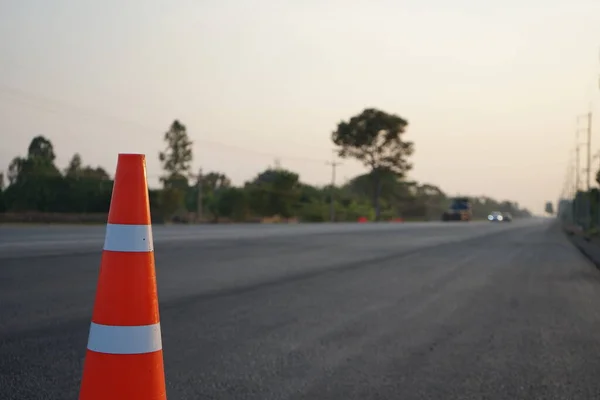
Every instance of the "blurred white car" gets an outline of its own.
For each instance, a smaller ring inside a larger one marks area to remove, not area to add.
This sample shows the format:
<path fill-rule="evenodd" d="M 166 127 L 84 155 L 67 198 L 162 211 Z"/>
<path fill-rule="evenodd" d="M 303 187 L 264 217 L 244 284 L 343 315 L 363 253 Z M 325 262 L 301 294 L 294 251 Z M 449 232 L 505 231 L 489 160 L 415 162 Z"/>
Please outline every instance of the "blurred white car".
<path fill-rule="evenodd" d="M 492 222 L 502 222 L 504 219 L 504 217 L 502 213 L 498 211 L 495 211 L 488 215 L 488 220 Z"/>
<path fill-rule="evenodd" d="M 488 215 L 488 220 L 492 222 L 508 222 L 512 221 L 512 215 L 509 213 L 504 213 L 497 211 L 495 211 Z"/>

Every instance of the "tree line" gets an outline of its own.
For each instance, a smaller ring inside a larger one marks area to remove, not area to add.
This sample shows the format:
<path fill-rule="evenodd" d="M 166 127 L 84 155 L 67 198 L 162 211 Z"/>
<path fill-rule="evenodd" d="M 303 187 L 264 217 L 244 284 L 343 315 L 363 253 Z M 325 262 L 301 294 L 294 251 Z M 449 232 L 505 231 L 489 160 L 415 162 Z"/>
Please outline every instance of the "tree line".
<path fill-rule="evenodd" d="M 592 188 L 588 191 L 584 190 L 578 190 L 571 199 L 561 199 L 558 204 L 557 216 L 565 223 L 578 225 L 588 232 L 592 232 L 596 235 L 600 233 L 600 190 L 597 188 Z M 600 184 L 600 171 L 596 179 L 596 183 Z"/>
<path fill-rule="evenodd" d="M 158 155 L 163 171 L 160 180 L 162 188 L 149 190 L 153 219 L 168 221 L 246 222 L 263 220 L 267 218 L 312 222 L 329 221 L 355 221 L 362 216 L 370 220 L 411 219 L 438 220 L 450 202 L 450 197 L 437 186 L 410 181 L 405 178 L 413 165 L 408 161 L 414 150 L 414 144 L 403 137 L 409 122 L 399 116 L 374 109 L 365 109 L 359 114 L 339 123 L 330 136 L 339 157 L 356 159 L 364 164 L 368 171 L 339 186 L 316 186 L 303 182 L 296 172 L 277 167 L 269 167 L 240 186 L 234 186 L 224 172 L 212 171 L 200 175 L 192 173 L 191 167 L 193 160 L 192 141 L 184 124 L 175 119 L 163 136 L 165 147 Z M 80 154 L 74 154 L 67 167 L 61 171 L 55 164 L 56 156 L 54 146 L 46 136 L 36 136 L 31 141 L 25 157 L 15 157 L 9 165 L 7 177 L 0 175 L 0 212 L 13 214 L 22 213 L 101 214 L 108 212 L 113 184 L 110 174 L 101 167 L 85 165 Z M 509 212 L 516 216 L 530 216 L 529 211 L 510 201 L 499 201 L 486 197 L 472 197 L 474 217 L 483 218 L 492 211 Z"/>
<path fill-rule="evenodd" d="M 592 187 L 588 190 L 576 190 L 572 196 L 566 196 L 559 199 L 556 211 L 551 201 L 547 202 L 545 210 L 547 214 L 556 215 L 564 224 L 574 224 L 584 229 L 597 235 L 600 234 L 600 189 L 597 187 Z M 600 187 L 600 169 L 595 173 L 595 183 Z"/>

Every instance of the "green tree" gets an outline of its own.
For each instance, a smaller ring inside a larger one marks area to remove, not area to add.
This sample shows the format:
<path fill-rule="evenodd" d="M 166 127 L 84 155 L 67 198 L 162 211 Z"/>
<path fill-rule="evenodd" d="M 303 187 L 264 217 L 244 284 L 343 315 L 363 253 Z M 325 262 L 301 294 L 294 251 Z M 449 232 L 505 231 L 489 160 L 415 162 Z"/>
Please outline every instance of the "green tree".
<path fill-rule="evenodd" d="M 37 136 L 32 139 L 29 146 L 26 158 L 16 157 L 12 160 L 9 166 L 8 177 L 10 185 L 28 177 L 39 177 L 44 176 L 53 177 L 60 176 L 60 172 L 54 163 L 56 157 L 53 146 L 49 139 L 42 136 Z"/>
<path fill-rule="evenodd" d="M 414 198 L 417 200 L 414 202 L 418 204 L 427 220 L 438 219 L 439 217 L 448 206 L 448 200 L 444 192 L 437 186 L 429 184 L 414 184 Z"/>
<path fill-rule="evenodd" d="M 344 187 L 345 191 L 355 198 L 362 202 L 369 200 L 372 205 L 372 197 L 378 185 L 379 189 L 379 200 L 380 218 L 384 213 L 386 218 L 403 217 L 426 217 L 435 211 L 429 209 L 424 203 L 432 203 L 432 207 L 438 203 L 442 202 L 445 197 L 442 193 L 436 192 L 431 185 L 421 187 L 417 182 L 407 182 L 391 171 L 381 171 L 379 182 L 373 181 L 371 173 L 359 175 L 349 181 Z M 435 196 L 441 197 L 438 200 Z"/>
<path fill-rule="evenodd" d="M 69 163 L 67 167 L 64 171 L 64 175 L 67 177 L 71 177 L 73 178 L 82 176 L 81 175 L 83 166 L 81 157 L 79 153 L 75 153 Z"/>
<path fill-rule="evenodd" d="M 166 187 L 160 192 L 159 201 L 159 205 L 161 214 L 165 220 L 170 221 L 176 213 L 180 210 L 185 198 L 185 193 L 180 188 L 170 187 Z"/>
<path fill-rule="evenodd" d="M 110 176 L 106 170 L 101 167 L 97 167 L 85 166 L 81 172 L 81 176 L 85 178 L 101 180 L 110 180 Z"/>
<path fill-rule="evenodd" d="M 159 153 L 159 159 L 165 172 L 161 179 L 165 187 L 170 186 L 180 186 L 184 183 L 187 188 L 190 175 L 191 162 L 193 161 L 192 142 L 189 138 L 185 125 L 181 124 L 177 119 L 171 125 L 169 129 L 164 135 L 164 140 L 166 144 L 165 150 Z"/>
<path fill-rule="evenodd" d="M 101 167 L 93 167 L 89 165 L 84 166 L 80 153 L 75 153 L 69 163 L 67 167 L 64 171 L 64 176 L 68 178 L 78 179 L 103 180 L 111 180 L 108 172 Z"/>
<path fill-rule="evenodd" d="M 210 172 L 202 176 L 203 199 L 203 203 L 206 207 L 208 211 L 212 216 L 214 222 L 218 222 L 220 216 L 225 216 L 219 202 L 226 201 L 230 201 L 229 197 L 222 198 L 221 193 L 226 189 L 230 188 L 231 182 L 227 176 L 221 173 L 215 172 Z"/>
<path fill-rule="evenodd" d="M 249 212 L 246 193 L 242 188 L 231 187 L 227 187 L 219 191 L 216 199 L 217 211 L 218 215 L 229 218 L 235 221 L 244 221 L 247 217 Z"/>
<path fill-rule="evenodd" d="M 220 213 L 218 202 L 219 193 L 227 188 L 231 187 L 231 181 L 225 174 L 218 172 L 210 172 L 199 177 L 197 176 L 194 185 L 190 187 L 187 191 L 185 198 L 186 209 L 191 212 L 196 212 L 198 209 L 198 189 L 199 179 L 201 179 L 202 193 L 202 204 L 203 212 L 207 211 L 215 222 L 218 220 L 219 215 L 226 216 Z"/>
<path fill-rule="evenodd" d="M 0 172 L 0 213 L 1 213 L 6 211 L 5 194 L 5 189 L 4 174 Z"/>
<path fill-rule="evenodd" d="M 46 138 L 42 136 L 36 136 L 31 141 L 25 158 L 16 157 L 10 162 L 8 174 L 9 182 L 4 201 L 8 208 L 18 210 L 30 210 L 47 211 L 60 206 L 60 198 L 65 189 L 61 187 L 62 179 L 60 172 L 54 163 L 55 155 L 52 143 Z"/>
<path fill-rule="evenodd" d="M 379 219 L 381 211 L 379 202 L 384 176 L 388 173 L 393 173 L 399 178 L 404 178 L 406 173 L 413 167 L 408 161 L 408 157 L 413 154 L 414 150 L 413 142 L 404 141 L 402 137 L 408 125 L 408 121 L 394 114 L 389 114 L 379 110 L 370 108 L 363 111 L 358 115 L 353 117 L 347 122 L 343 121 L 338 124 L 337 128 L 332 134 L 332 140 L 339 149 L 337 154 L 343 158 L 353 157 L 370 168 L 370 177 L 373 186 L 372 197 L 375 210 L 375 219 Z"/>
<path fill-rule="evenodd" d="M 25 163 L 26 168 L 25 172 L 27 173 L 44 176 L 55 177 L 60 176 L 60 172 L 54 163 L 56 158 L 53 146 L 49 139 L 48 139 L 43 136 L 38 136 L 33 139 L 28 148 L 28 153 L 27 160 Z"/>
<path fill-rule="evenodd" d="M 43 136 L 36 136 L 31 141 L 27 150 L 27 158 L 15 157 L 8 167 L 8 180 L 10 185 L 20 180 L 36 177 L 55 177 L 60 176 L 60 172 L 54 163 L 56 156 L 54 153 L 54 148 L 49 140 Z"/>
<path fill-rule="evenodd" d="M 160 202 L 162 214 L 167 219 L 171 219 L 176 212 L 183 209 L 186 196 L 185 193 L 188 190 L 191 164 L 193 158 L 192 147 L 192 143 L 188 136 L 185 126 L 176 119 L 165 134 L 163 138 L 166 143 L 165 150 L 159 153 L 159 159 L 165 173 L 160 179 L 163 184 L 164 190 Z"/>
<path fill-rule="evenodd" d="M 300 198 L 300 188 L 299 175 L 293 172 L 282 169 L 275 169 L 269 168 L 261 173 L 252 181 L 246 184 L 246 188 L 248 191 L 249 203 L 253 211 L 262 217 L 278 215 L 284 218 L 289 218 L 293 216 L 295 207 L 297 206 Z"/>
<path fill-rule="evenodd" d="M 53 146 L 49 139 L 48 139 L 43 136 L 37 136 L 32 139 L 28 148 L 28 158 L 33 159 L 38 159 L 45 162 L 49 163 L 53 163 L 55 161 L 56 157 Z"/>
<path fill-rule="evenodd" d="M 22 176 L 26 159 L 19 157 L 15 157 L 9 165 L 8 170 L 8 177 L 9 185 L 16 183 L 20 176 Z"/>
<path fill-rule="evenodd" d="M 12 211 L 71 212 L 75 213 L 104 212 L 108 210 L 112 188 L 112 184 L 106 171 L 100 167 L 94 168 L 89 166 L 83 167 L 80 154 L 76 154 L 71 161 L 65 171 L 64 177 L 54 163 L 56 156 L 51 142 L 46 138 L 39 136 L 32 140 L 25 158 L 17 157 L 12 161 L 9 170 L 11 174 L 11 183 L 3 195 L 5 207 Z"/>
<path fill-rule="evenodd" d="M 554 214 L 554 210 L 553 203 L 551 202 L 546 202 L 545 207 L 545 212 L 548 214 L 552 215 Z"/>
<path fill-rule="evenodd" d="M 228 188 L 231 186 L 231 182 L 229 178 L 224 174 L 217 172 L 210 172 L 202 176 L 202 185 L 203 189 L 211 192 L 215 192 L 221 189 Z"/>

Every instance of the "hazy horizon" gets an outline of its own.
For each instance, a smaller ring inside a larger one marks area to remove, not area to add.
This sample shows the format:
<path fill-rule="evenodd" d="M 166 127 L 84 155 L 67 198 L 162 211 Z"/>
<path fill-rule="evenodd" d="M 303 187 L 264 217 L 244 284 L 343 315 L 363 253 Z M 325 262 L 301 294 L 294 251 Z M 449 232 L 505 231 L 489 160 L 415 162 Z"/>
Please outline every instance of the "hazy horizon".
<path fill-rule="evenodd" d="M 58 166 L 64 167 L 76 151 L 86 164 L 100 165 L 113 174 L 118 152 L 145 152 L 152 187 L 161 171 L 157 154 L 163 147 L 162 136 L 175 118 L 185 124 L 194 143 L 194 169 L 223 172 L 239 185 L 279 159 L 282 167 L 298 172 L 304 182 L 321 185 L 330 182 L 331 133 L 338 123 L 372 106 L 408 119 L 406 139 L 415 142 L 414 167 L 408 178 L 437 185 L 448 194 L 482 195 L 514 201 L 534 212 L 543 214 L 544 202 L 558 199 L 575 141 L 576 117 L 587 112 L 590 104 L 597 110 L 600 33 L 600 1 L 512 1 L 484 6 L 480 2 L 465 0 L 449 3 L 437 0 L 395 2 L 390 0 L 310 1 L 295 4 L 263 0 L 181 1 L 168 5 L 131 0 L 127 2 L 24 1 L 18 2 L 0 1 L 0 113 L 1 129 L 0 170 L 6 170 L 13 156 L 24 155 L 30 140 L 37 135 L 47 136 L 55 146 Z M 344 160 L 338 171 L 338 184 L 366 170 L 354 161 Z M 597 122 L 593 122 L 593 153 L 599 148 Z"/>

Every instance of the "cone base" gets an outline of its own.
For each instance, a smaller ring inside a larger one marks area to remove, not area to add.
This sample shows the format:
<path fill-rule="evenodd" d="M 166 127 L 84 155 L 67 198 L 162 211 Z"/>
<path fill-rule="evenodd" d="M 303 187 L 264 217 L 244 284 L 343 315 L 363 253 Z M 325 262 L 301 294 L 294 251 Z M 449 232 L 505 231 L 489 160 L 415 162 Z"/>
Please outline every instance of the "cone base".
<path fill-rule="evenodd" d="M 79 400 L 131 400 L 136 399 L 159 400 L 166 400 L 166 391 L 164 373 L 163 355 L 162 350 L 150 353 L 140 354 L 106 354 L 87 350 Z"/>

